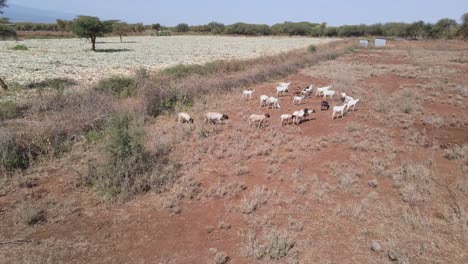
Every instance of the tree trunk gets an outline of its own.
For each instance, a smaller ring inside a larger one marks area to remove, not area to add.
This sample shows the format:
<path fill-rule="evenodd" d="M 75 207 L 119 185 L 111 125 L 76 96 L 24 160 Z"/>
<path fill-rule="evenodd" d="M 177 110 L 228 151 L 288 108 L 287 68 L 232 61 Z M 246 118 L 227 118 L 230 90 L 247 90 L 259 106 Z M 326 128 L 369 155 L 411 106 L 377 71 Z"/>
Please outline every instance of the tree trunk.
<path fill-rule="evenodd" d="M 1 77 L 0 78 L 0 84 L 1 88 L 2 88 L 6 90 L 8 89 L 8 87 Z"/>
<path fill-rule="evenodd" d="M 91 38 L 92 46 L 92 50 L 95 51 L 96 50 L 95 45 L 96 40 L 96 36 L 92 36 Z"/>
<path fill-rule="evenodd" d="M 120 35 L 120 41 L 122 44 L 122 35 Z"/>

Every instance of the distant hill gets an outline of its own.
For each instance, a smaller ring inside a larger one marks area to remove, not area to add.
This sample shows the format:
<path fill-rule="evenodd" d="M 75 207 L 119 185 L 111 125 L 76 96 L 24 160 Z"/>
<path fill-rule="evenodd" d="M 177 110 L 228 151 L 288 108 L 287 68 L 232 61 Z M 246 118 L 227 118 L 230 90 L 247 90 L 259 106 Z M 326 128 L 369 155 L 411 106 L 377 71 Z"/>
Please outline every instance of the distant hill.
<path fill-rule="evenodd" d="M 77 15 L 69 13 L 60 12 L 26 7 L 14 4 L 8 4 L 8 7 L 4 9 L 4 13 L 1 17 L 6 17 L 10 19 L 11 22 L 24 22 L 47 23 L 55 23 L 57 19 L 62 19 L 69 20 L 74 19 Z"/>

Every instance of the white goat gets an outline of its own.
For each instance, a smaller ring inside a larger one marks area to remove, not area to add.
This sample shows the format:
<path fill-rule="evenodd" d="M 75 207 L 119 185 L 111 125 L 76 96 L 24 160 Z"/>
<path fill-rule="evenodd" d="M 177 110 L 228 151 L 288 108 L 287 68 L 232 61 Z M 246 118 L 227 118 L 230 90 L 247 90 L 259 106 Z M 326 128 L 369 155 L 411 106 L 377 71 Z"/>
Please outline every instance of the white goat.
<path fill-rule="evenodd" d="M 277 85 L 280 86 L 284 87 L 288 87 L 292 84 L 291 83 L 287 83 L 281 82 Z"/>
<path fill-rule="evenodd" d="M 344 103 L 347 103 L 353 100 L 354 100 L 354 98 L 350 96 L 346 96 L 344 99 Z"/>
<path fill-rule="evenodd" d="M 327 86 L 318 88 L 317 87 L 316 96 L 322 96 L 322 94 L 325 90 L 326 91 L 332 87 L 330 86 Z"/>
<path fill-rule="evenodd" d="M 177 117 L 178 115 L 177 122 L 180 123 L 190 123 L 190 124 L 194 122 L 193 118 L 191 118 L 189 114 L 182 112 L 180 113 L 178 113 Z"/>
<path fill-rule="evenodd" d="M 301 104 L 302 99 L 306 98 L 304 97 L 306 96 L 294 96 L 293 100 L 293 104 L 296 104 L 297 101 L 297 104 Z"/>
<path fill-rule="evenodd" d="M 336 92 L 332 90 L 327 90 L 323 92 L 324 100 L 326 100 L 327 96 L 330 96 L 331 99 L 333 99 L 333 97 Z"/>
<path fill-rule="evenodd" d="M 340 116 L 343 117 L 345 112 L 345 107 L 348 105 L 346 104 L 345 104 L 341 106 L 334 106 L 333 109 L 332 119 L 333 121 L 336 113 L 340 113 Z"/>
<path fill-rule="evenodd" d="M 265 106 L 267 101 L 269 97 L 270 96 L 265 95 L 261 95 L 260 98 L 260 107 L 261 107 Z"/>
<path fill-rule="evenodd" d="M 248 100 L 252 99 L 252 94 L 256 91 L 254 90 L 243 90 L 242 98 L 246 99 L 250 99 Z"/>
<path fill-rule="evenodd" d="M 269 97 L 266 101 L 266 104 L 270 107 L 274 109 L 277 108 L 281 108 L 279 104 L 279 100 L 277 98 L 273 97 Z"/>
<path fill-rule="evenodd" d="M 259 128 L 263 126 L 266 121 L 266 118 L 270 118 L 270 115 L 268 114 L 259 115 L 257 114 L 251 114 L 249 118 L 249 126 L 251 126 L 253 124 L 257 124 L 258 129 Z"/>
<path fill-rule="evenodd" d="M 289 86 L 277 86 L 276 89 L 276 93 L 278 97 L 280 94 L 284 94 L 289 91 Z"/>
<path fill-rule="evenodd" d="M 209 112 L 205 114 L 205 122 L 208 123 L 214 124 L 218 123 L 222 123 L 223 120 L 225 120 L 229 119 L 228 115 L 223 114 L 219 113 L 211 112 Z"/>
<path fill-rule="evenodd" d="M 292 114 L 293 118 L 293 123 L 297 124 L 297 125 L 301 123 L 304 120 L 305 116 L 309 116 L 311 113 L 315 113 L 315 110 L 312 109 L 310 110 L 306 108 L 305 109 L 297 111 L 296 111 Z"/>
<path fill-rule="evenodd" d="M 280 116 L 281 120 L 281 124 L 282 126 L 286 124 L 286 125 L 289 124 L 290 120 L 293 119 L 293 115 L 289 114 L 284 114 Z"/>
<path fill-rule="evenodd" d="M 355 107 L 357 103 L 358 103 L 360 99 L 355 99 L 348 101 L 346 104 L 347 107 L 345 108 L 347 108 L 346 111 L 349 111 L 349 109 L 352 105 L 353 109 L 354 112 L 355 108 Z"/>

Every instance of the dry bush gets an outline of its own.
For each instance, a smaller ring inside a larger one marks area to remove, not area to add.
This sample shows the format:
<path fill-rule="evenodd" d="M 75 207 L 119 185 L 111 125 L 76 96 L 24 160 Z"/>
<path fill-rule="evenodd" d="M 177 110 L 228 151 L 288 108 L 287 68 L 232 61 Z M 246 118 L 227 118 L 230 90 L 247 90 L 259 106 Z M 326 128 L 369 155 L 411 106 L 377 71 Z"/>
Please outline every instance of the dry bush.
<path fill-rule="evenodd" d="M 193 178 L 188 176 L 184 176 L 179 179 L 174 185 L 169 196 L 165 202 L 165 207 L 170 211 L 177 214 L 181 212 L 181 205 L 184 200 L 188 200 L 197 198 L 202 191 L 200 187 L 202 185 L 193 179 Z"/>
<path fill-rule="evenodd" d="M 225 184 L 218 182 L 216 185 L 212 186 L 208 192 L 207 196 L 214 196 L 228 198 L 232 197 L 238 194 L 247 189 L 247 187 L 245 184 L 236 182 Z"/>
<path fill-rule="evenodd" d="M 230 260 L 230 258 L 226 253 L 219 251 L 216 250 L 214 259 L 214 263 L 217 264 L 227 264 Z"/>
<path fill-rule="evenodd" d="M 455 145 L 451 147 L 444 150 L 444 157 L 449 160 L 456 160 L 458 159 L 467 157 L 468 159 L 468 146 L 466 145 L 462 146 L 458 145 Z"/>
<path fill-rule="evenodd" d="M 42 223 L 46 221 L 45 212 L 45 211 L 39 208 L 31 206 L 23 205 L 19 207 L 18 206 L 16 216 L 18 221 L 26 225 L 33 225 Z"/>
<path fill-rule="evenodd" d="M 244 197 L 241 201 L 241 211 L 245 214 L 249 214 L 253 213 L 263 206 L 267 203 L 271 196 L 271 194 L 266 187 L 262 186 L 263 187 L 257 186 L 253 190 L 248 197 Z"/>
<path fill-rule="evenodd" d="M 415 204 L 420 203 L 426 201 L 433 190 L 434 184 L 432 178 L 432 174 L 431 170 L 424 165 L 420 164 L 408 164 L 402 166 L 395 170 L 393 176 L 394 186 L 399 189 L 402 200 L 411 204 Z"/>
<path fill-rule="evenodd" d="M 289 235 L 286 231 L 268 230 L 270 231 L 265 232 L 263 239 L 265 244 L 261 244 L 255 233 L 250 231 L 243 235 L 245 241 L 245 245 L 242 250 L 242 254 L 247 257 L 253 257 L 260 260 L 263 259 L 267 261 L 278 260 L 283 258 L 287 256 L 291 251 L 295 245 L 295 242 Z"/>

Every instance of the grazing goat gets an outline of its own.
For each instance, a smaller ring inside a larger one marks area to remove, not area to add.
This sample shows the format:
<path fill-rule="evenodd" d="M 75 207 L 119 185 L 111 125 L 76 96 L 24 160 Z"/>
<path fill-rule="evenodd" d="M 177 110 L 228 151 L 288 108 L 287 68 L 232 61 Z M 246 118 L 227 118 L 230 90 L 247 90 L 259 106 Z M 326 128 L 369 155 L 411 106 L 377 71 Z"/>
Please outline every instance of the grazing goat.
<path fill-rule="evenodd" d="M 330 97 L 333 101 L 333 97 L 336 92 L 332 90 L 327 90 L 323 92 L 324 100 L 328 99 L 327 98 L 327 96 L 331 96 Z"/>
<path fill-rule="evenodd" d="M 252 94 L 256 91 L 254 90 L 243 90 L 242 98 L 246 99 L 250 99 L 248 100 L 252 99 Z"/>
<path fill-rule="evenodd" d="M 317 96 L 322 96 L 323 92 L 326 91 L 332 87 L 330 86 L 324 86 L 326 87 L 317 88 L 316 95 Z"/>
<path fill-rule="evenodd" d="M 290 120 L 293 119 L 293 115 L 289 114 L 284 114 L 280 116 L 281 120 L 281 124 L 282 126 L 285 125 L 286 122 L 286 125 L 289 124 Z"/>
<path fill-rule="evenodd" d="M 296 104 L 296 102 L 299 104 L 301 104 L 302 99 L 306 98 L 304 97 L 306 96 L 294 96 L 293 100 L 293 104 Z"/>
<path fill-rule="evenodd" d="M 292 84 L 290 83 L 288 83 L 280 82 L 279 84 L 278 82 L 278 87 L 288 87 Z"/>
<path fill-rule="evenodd" d="M 284 94 L 283 95 L 287 92 L 289 91 L 289 86 L 277 86 L 276 88 L 277 96 L 279 96 L 280 94 Z"/>
<path fill-rule="evenodd" d="M 222 123 L 223 120 L 227 120 L 229 119 L 228 115 L 223 114 L 219 113 L 210 112 L 205 114 L 205 119 L 206 123 L 216 124 L 217 123 Z"/>
<path fill-rule="evenodd" d="M 358 103 L 360 99 L 354 99 L 346 103 L 347 108 L 346 111 L 349 111 L 349 109 L 352 105 L 353 108 L 353 112 L 355 109 L 355 107 L 357 103 Z"/>
<path fill-rule="evenodd" d="M 354 98 L 350 96 L 346 96 L 344 99 L 344 103 L 348 103 L 350 101 L 354 100 Z"/>
<path fill-rule="evenodd" d="M 262 107 L 266 105 L 267 103 L 267 99 L 268 101 L 269 96 L 265 95 L 261 95 L 260 98 L 260 107 Z"/>
<path fill-rule="evenodd" d="M 296 111 L 292 114 L 293 118 L 293 123 L 297 124 L 297 125 L 301 123 L 304 119 L 306 115 L 307 116 L 311 114 L 311 113 L 315 113 L 315 110 L 312 109 L 310 110 L 306 108 L 305 109 L 297 111 Z"/>
<path fill-rule="evenodd" d="M 321 101 L 321 109 L 322 111 L 327 110 L 331 107 L 330 106 L 328 102 L 326 101 Z"/>
<path fill-rule="evenodd" d="M 345 104 L 341 106 L 334 106 L 333 109 L 332 119 L 333 121 L 336 113 L 340 113 L 341 117 L 343 117 L 345 112 L 345 107 L 348 105 L 346 104 Z"/>
<path fill-rule="evenodd" d="M 277 109 L 281 108 L 279 104 L 279 100 L 277 98 L 273 97 L 269 97 L 266 101 L 266 103 L 269 107 L 274 108 L 272 109 L 279 108 Z"/>
<path fill-rule="evenodd" d="M 341 100 L 343 103 L 345 99 L 347 95 L 347 94 L 342 92 L 341 95 L 340 101 Z"/>
<path fill-rule="evenodd" d="M 177 122 L 180 123 L 188 123 L 192 124 L 194 122 L 193 118 L 191 118 L 189 114 L 182 112 L 180 113 L 178 113 L 177 117 L 178 115 Z"/>
<path fill-rule="evenodd" d="M 270 118 L 270 115 L 268 114 L 261 115 L 255 114 L 251 114 L 249 118 L 249 126 L 256 123 L 258 128 L 262 127 L 266 121 L 267 118 Z"/>
<path fill-rule="evenodd" d="M 311 86 L 305 88 L 301 93 L 305 96 L 310 96 L 310 95 L 313 91 L 313 85 L 309 85 Z"/>

